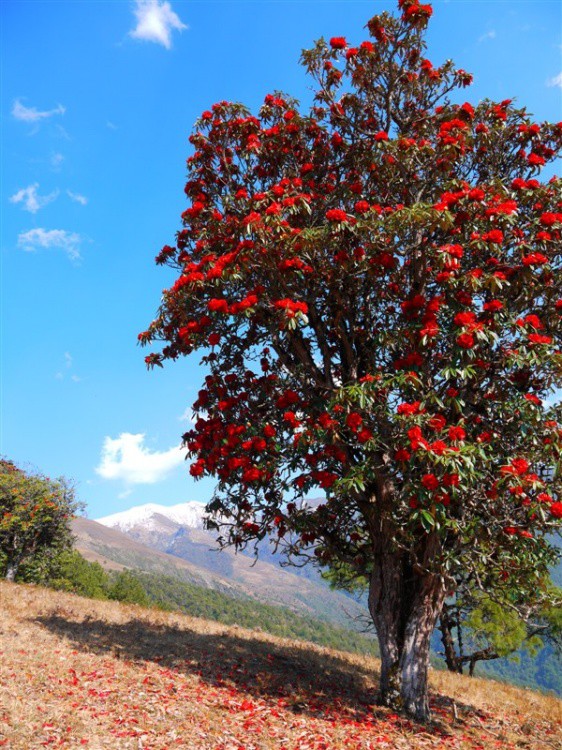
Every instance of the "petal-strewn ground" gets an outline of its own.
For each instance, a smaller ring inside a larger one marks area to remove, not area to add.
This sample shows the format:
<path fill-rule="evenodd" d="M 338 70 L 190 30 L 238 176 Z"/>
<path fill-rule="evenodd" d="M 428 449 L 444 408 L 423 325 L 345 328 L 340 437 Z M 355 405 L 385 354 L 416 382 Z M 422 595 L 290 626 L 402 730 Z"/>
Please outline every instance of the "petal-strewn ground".
<path fill-rule="evenodd" d="M 414 724 L 374 704 L 378 661 L 193 618 L 109 602 L 99 602 L 36 587 L 0 583 L 0 746 L 20 750 L 50 747 L 128 750 L 162 750 L 181 747 L 189 750 L 359 750 L 397 749 L 487 750 L 493 748 L 562 749 L 562 701 L 493 682 L 434 672 L 431 677 L 433 722 L 427 726 Z"/>

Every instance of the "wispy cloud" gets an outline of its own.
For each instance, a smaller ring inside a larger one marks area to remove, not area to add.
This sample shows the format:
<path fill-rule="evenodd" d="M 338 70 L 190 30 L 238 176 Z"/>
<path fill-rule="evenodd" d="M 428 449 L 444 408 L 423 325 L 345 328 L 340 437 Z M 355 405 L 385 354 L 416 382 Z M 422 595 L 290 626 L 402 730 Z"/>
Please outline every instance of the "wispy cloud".
<path fill-rule="evenodd" d="M 153 484 L 161 480 L 173 470 L 184 462 L 184 455 L 178 446 L 165 451 L 152 451 L 144 444 L 145 434 L 121 433 L 117 439 L 106 437 L 103 444 L 99 466 L 95 469 L 96 473 L 105 479 L 116 480 L 122 480 L 127 484 Z"/>
<path fill-rule="evenodd" d="M 39 183 L 35 183 L 25 188 L 21 189 L 9 198 L 11 203 L 17 204 L 21 203 L 23 209 L 33 214 L 53 201 L 58 197 L 60 191 L 56 190 L 49 194 L 42 196 L 38 194 Z"/>
<path fill-rule="evenodd" d="M 64 115 L 66 109 L 63 105 L 59 104 L 54 108 L 50 110 L 39 110 L 35 107 L 27 107 L 18 99 L 16 99 L 13 104 L 11 115 L 18 120 L 30 123 L 36 123 L 56 115 Z"/>
<path fill-rule="evenodd" d="M 49 160 L 52 168 L 56 171 L 59 171 L 65 157 L 61 153 L 55 152 L 57 153 L 52 153 Z"/>
<path fill-rule="evenodd" d="M 87 205 L 88 201 L 87 197 L 83 195 L 67 190 L 67 194 L 70 198 L 73 201 L 78 203 L 83 206 Z"/>
<path fill-rule="evenodd" d="M 562 88 L 562 72 L 556 76 L 552 78 L 547 81 L 547 86 L 551 87 L 555 87 Z"/>
<path fill-rule="evenodd" d="M 496 31 L 492 29 L 482 34 L 478 39 L 478 43 L 481 43 L 487 40 L 491 40 L 496 38 Z"/>
<path fill-rule="evenodd" d="M 66 376 L 65 373 L 69 374 L 68 371 L 73 368 L 73 356 L 68 352 L 64 352 L 64 366 L 65 370 L 60 370 L 54 374 L 57 380 L 64 380 Z M 74 373 L 70 373 L 70 378 L 74 382 L 81 382 L 82 378 Z"/>
<path fill-rule="evenodd" d="M 36 228 L 25 232 L 20 233 L 17 241 L 18 247 L 25 251 L 31 252 L 35 252 L 42 249 L 58 249 L 63 251 L 73 261 L 80 259 L 80 248 L 82 240 L 79 234 L 69 232 L 59 229 L 48 230 L 43 228 Z"/>
<path fill-rule="evenodd" d="M 157 43 L 162 45 L 167 49 L 171 49 L 171 37 L 174 30 L 181 31 L 188 28 L 172 9 L 170 3 L 157 0 L 136 0 L 134 12 L 137 21 L 136 27 L 128 33 L 133 38 Z"/>

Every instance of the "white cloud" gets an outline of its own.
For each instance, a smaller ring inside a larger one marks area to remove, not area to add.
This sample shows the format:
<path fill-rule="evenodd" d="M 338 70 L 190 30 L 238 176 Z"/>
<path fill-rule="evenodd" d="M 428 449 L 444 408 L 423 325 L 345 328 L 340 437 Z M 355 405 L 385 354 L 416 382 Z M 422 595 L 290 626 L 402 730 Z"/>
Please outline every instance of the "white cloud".
<path fill-rule="evenodd" d="M 78 203 L 83 206 L 87 205 L 88 201 L 87 197 L 83 195 L 67 190 L 67 194 L 71 199 L 73 201 Z"/>
<path fill-rule="evenodd" d="M 58 171 L 65 157 L 60 153 L 53 153 L 50 158 L 50 163 L 53 168 L 54 169 Z"/>
<path fill-rule="evenodd" d="M 22 208 L 27 211 L 34 214 L 39 210 L 54 200 L 58 197 L 59 191 L 57 190 L 47 195 L 42 196 L 38 194 L 39 183 L 35 183 L 25 188 L 23 188 L 8 199 L 13 203 L 23 203 Z"/>
<path fill-rule="evenodd" d="M 65 380 L 68 374 L 72 381 L 77 383 L 82 381 L 82 378 L 77 375 L 73 373 L 67 372 L 72 369 L 74 363 L 72 355 L 68 352 L 64 352 L 64 364 L 65 370 L 59 370 L 55 375 L 56 380 Z"/>
<path fill-rule="evenodd" d="M 555 87 L 562 88 L 562 72 L 556 76 L 552 78 L 547 82 L 547 86 L 551 87 Z"/>
<path fill-rule="evenodd" d="M 171 49 L 171 34 L 174 29 L 180 31 L 188 28 L 173 11 L 169 2 L 160 2 L 160 0 L 136 0 L 136 5 L 134 12 L 137 22 L 136 27 L 128 33 L 131 37 L 161 44 L 167 49 Z"/>
<path fill-rule="evenodd" d="M 174 447 L 166 451 L 152 451 L 144 445 L 145 434 L 122 433 L 117 439 L 106 437 L 102 449 L 100 463 L 95 472 L 105 479 L 120 479 L 129 484 L 153 484 L 161 480 L 175 468 L 184 462 L 184 455 L 179 447 Z"/>
<path fill-rule="evenodd" d="M 43 228 L 37 228 L 19 234 L 17 243 L 19 247 L 25 251 L 34 252 L 40 249 L 62 249 L 72 261 L 80 259 L 80 246 L 83 239 L 77 234 L 58 229 L 52 230 L 47 230 Z"/>
<path fill-rule="evenodd" d="M 478 43 L 481 43 L 487 40 L 491 40 L 496 38 L 496 31 L 494 30 L 490 30 L 482 34 L 478 39 Z"/>
<path fill-rule="evenodd" d="M 12 109 L 12 116 L 18 120 L 31 123 L 35 123 L 59 114 L 64 115 L 66 108 L 62 105 L 59 104 L 54 108 L 50 110 L 41 111 L 34 107 L 27 107 L 21 103 L 22 102 L 18 99 L 14 101 Z"/>

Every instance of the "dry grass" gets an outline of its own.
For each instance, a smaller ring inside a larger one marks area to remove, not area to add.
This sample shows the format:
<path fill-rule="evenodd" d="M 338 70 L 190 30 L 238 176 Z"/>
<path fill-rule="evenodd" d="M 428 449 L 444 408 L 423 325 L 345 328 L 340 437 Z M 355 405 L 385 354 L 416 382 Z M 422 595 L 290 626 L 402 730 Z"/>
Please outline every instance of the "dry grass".
<path fill-rule="evenodd" d="M 19 750 L 52 747 L 122 750 L 161 750 L 175 748 L 199 750 L 333 750 L 424 749 L 485 750 L 489 748 L 525 748 L 529 750 L 562 750 L 562 703 L 556 699 L 491 682 L 434 672 L 431 681 L 434 721 L 428 726 L 416 725 L 374 705 L 377 661 L 197 619 L 108 602 L 98 602 L 34 587 L 0 583 L 0 746 Z"/>

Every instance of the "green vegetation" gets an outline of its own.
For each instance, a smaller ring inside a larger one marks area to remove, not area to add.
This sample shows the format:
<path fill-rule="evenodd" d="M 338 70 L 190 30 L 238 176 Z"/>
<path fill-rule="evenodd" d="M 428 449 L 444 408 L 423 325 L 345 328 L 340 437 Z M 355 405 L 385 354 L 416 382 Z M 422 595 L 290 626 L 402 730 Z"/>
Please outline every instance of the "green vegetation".
<path fill-rule="evenodd" d="M 98 599 L 109 599 L 174 611 L 219 622 L 224 624 L 262 630 L 273 635 L 315 643 L 319 645 L 350 652 L 377 654 L 376 641 L 359 633 L 337 627 L 317 619 L 296 614 L 287 608 L 264 604 L 249 598 L 235 598 L 218 591 L 182 581 L 173 577 L 138 571 L 107 572 L 97 563 L 89 563 L 76 551 L 64 553 L 60 560 L 56 576 L 47 582 L 51 587 Z"/>
<path fill-rule="evenodd" d="M 40 581 L 53 575 L 56 567 L 56 560 L 62 552 L 71 548 L 73 539 L 70 530 L 70 519 L 82 505 L 75 498 L 74 490 L 70 482 L 64 478 L 54 480 L 34 472 L 25 471 L 7 459 L 0 459 L 0 575 L 11 581 L 18 579 Z"/>

